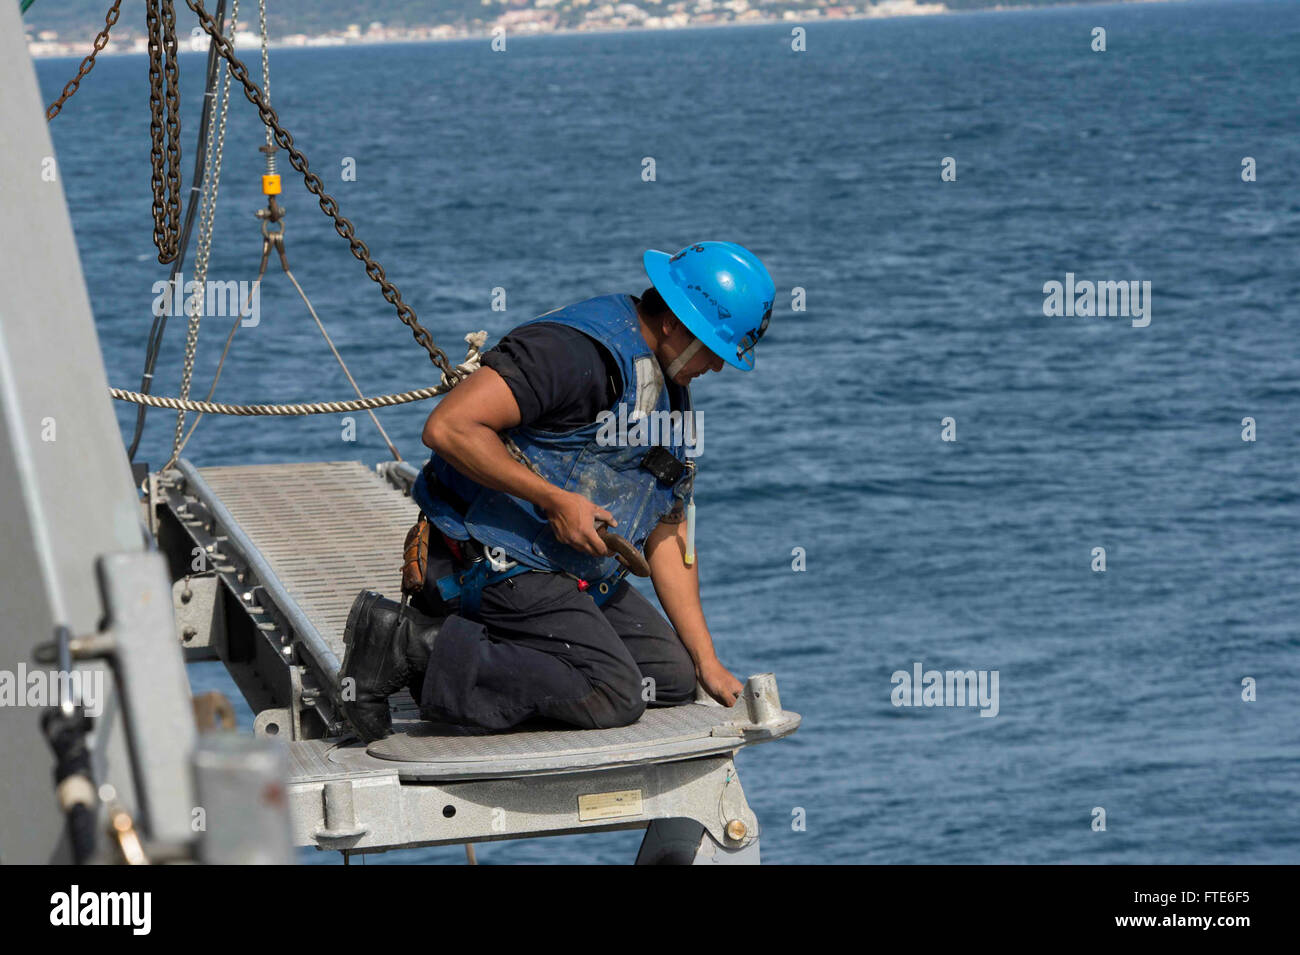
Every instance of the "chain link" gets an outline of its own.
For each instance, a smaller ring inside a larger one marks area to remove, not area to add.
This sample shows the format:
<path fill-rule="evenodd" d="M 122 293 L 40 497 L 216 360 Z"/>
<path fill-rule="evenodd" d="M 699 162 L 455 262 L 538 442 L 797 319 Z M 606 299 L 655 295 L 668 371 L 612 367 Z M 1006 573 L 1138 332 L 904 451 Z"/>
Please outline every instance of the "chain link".
<path fill-rule="evenodd" d="M 218 108 L 210 109 L 199 201 L 198 238 L 194 261 L 194 294 L 187 302 L 188 324 L 180 394 L 182 400 L 189 399 L 202 313 L 206 300 L 205 291 L 225 143 L 230 93 L 229 70 L 222 72 L 219 65 L 213 80 L 221 78 L 221 91 Z M 185 442 L 184 433 L 186 410 L 182 408 L 177 410 L 174 432 L 172 458 L 177 458 Z M 229 23 L 230 35 L 234 36 L 238 28 L 239 0 L 233 0 L 233 8 Z"/>
<path fill-rule="evenodd" d="M 269 33 L 267 25 L 266 8 L 266 0 L 259 0 L 259 24 L 261 45 L 262 90 L 267 104 L 271 104 L 270 66 L 269 61 Z M 271 129 L 267 126 L 265 134 L 265 142 L 267 149 L 268 174 L 275 175 L 274 143 Z"/>
<path fill-rule="evenodd" d="M 111 28 L 115 25 L 120 15 L 121 0 L 115 0 L 105 17 L 105 26 L 95 38 L 92 51 L 81 63 L 77 73 L 65 86 L 60 96 L 46 110 L 47 123 L 58 115 L 66 101 L 76 93 L 82 80 L 94 67 L 97 55 L 107 44 Z"/>
<path fill-rule="evenodd" d="M 159 251 L 158 261 L 166 265 L 178 256 L 181 206 L 179 94 L 174 6 L 173 0 L 146 0 L 146 27 L 148 40 L 151 123 L 151 182 L 153 193 L 154 242 Z"/>
<path fill-rule="evenodd" d="M 444 352 L 435 344 L 429 331 L 420 324 L 415 312 L 402 298 L 399 289 L 387 278 L 384 268 L 372 258 L 366 244 L 356 237 L 353 224 L 340 214 L 337 201 L 325 191 L 321 179 L 309 169 L 307 158 L 295 145 L 292 135 L 281 126 L 277 113 L 266 102 L 257 86 L 249 79 L 247 67 L 234 53 L 232 44 L 222 36 L 200 0 L 184 0 L 197 17 L 201 26 L 217 46 L 218 52 L 227 62 L 230 73 L 242 86 L 246 96 L 258 109 L 263 122 L 272 130 L 276 142 L 288 155 L 290 163 L 303 177 L 307 189 L 316 197 L 323 212 L 333 220 L 336 232 L 347 241 L 353 256 L 364 264 L 366 275 L 379 285 L 384 299 L 396 309 L 398 319 L 410 329 L 415 339 L 428 353 L 431 360 L 451 382 L 457 381 L 464 376 L 452 366 Z"/>
<path fill-rule="evenodd" d="M 181 140 L 178 53 L 174 4 L 173 0 L 163 0 L 164 40 L 167 57 L 164 67 L 166 82 L 167 112 L 167 158 L 168 218 L 167 231 L 168 261 L 174 260 L 178 256 L 181 221 Z"/>

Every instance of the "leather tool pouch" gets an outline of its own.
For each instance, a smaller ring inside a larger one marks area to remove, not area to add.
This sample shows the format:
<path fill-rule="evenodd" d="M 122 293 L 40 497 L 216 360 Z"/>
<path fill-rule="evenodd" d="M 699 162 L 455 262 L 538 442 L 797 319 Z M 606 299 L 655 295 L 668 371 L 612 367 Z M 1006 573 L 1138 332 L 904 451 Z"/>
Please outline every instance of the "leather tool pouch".
<path fill-rule="evenodd" d="M 408 532 L 404 544 L 401 588 L 404 595 L 412 596 L 424 589 L 428 561 L 430 525 L 426 516 L 422 513 L 417 521 Z"/>

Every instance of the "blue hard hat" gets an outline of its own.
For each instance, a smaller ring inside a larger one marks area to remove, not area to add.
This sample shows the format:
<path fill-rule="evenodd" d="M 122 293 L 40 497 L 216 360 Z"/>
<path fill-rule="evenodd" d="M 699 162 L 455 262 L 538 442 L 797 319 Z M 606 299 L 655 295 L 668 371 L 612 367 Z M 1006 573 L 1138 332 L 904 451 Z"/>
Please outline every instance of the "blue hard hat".
<path fill-rule="evenodd" d="M 748 371 L 755 365 L 754 346 L 767 329 L 775 296 L 774 283 L 761 261 L 744 247 L 731 242 L 705 241 L 688 246 L 671 256 L 661 251 L 649 250 L 644 253 L 643 263 L 651 282 L 674 314 L 705 347 L 734 367 Z"/>

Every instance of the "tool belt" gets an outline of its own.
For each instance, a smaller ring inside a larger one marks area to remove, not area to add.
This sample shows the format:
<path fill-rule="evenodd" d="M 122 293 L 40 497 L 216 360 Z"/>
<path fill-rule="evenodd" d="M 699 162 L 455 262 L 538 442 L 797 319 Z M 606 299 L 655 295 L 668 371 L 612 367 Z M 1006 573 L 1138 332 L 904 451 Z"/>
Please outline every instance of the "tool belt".
<path fill-rule="evenodd" d="M 483 588 L 529 571 L 530 567 L 520 564 L 497 572 L 484 556 L 468 557 L 469 543 L 452 539 L 431 526 L 426 515 L 422 513 L 406 536 L 402 570 L 402 593 L 410 598 L 424 591 L 428 574 L 430 531 L 440 534 L 453 558 L 452 572 L 436 579 L 434 583 L 441 601 L 460 615 L 472 619 L 478 619 Z"/>

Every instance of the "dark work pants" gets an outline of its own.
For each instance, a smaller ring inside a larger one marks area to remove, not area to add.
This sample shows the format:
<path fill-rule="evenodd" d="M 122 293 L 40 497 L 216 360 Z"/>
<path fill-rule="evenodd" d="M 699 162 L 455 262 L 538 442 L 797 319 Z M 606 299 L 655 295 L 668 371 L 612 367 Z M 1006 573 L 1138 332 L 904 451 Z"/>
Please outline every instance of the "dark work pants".
<path fill-rule="evenodd" d="M 446 617 L 433 647 L 419 705 L 424 719 L 501 730 L 538 716 L 585 728 L 607 728 L 635 723 L 646 707 L 679 705 L 693 702 L 696 682 L 693 662 L 669 621 L 644 597 L 624 580 L 602 608 L 578 588 L 574 579 L 560 573 L 528 572 L 487 587 L 483 592 L 479 623 L 454 614 Z M 433 581 L 452 571 L 451 558 L 440 535 L 431 528 L 428 576 L 424 591 L 411 602 L 416 609 L 439 618 L 449 613 Z"/>

